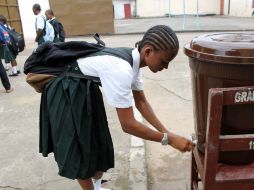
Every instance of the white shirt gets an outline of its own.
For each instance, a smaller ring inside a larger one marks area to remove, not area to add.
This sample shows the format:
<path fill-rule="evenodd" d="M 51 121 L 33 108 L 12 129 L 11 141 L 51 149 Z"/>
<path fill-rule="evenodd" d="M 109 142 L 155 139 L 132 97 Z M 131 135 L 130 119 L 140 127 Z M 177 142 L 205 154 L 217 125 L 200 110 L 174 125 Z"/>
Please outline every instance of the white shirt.
<path fill-rule="evenodd" d="M 41 13 L 36 16 L 36 19 L 35 23 L 36 31 L 38 31 L 38 29 L 39 29 L 43 30 L 45 26 L 46 23 L 46 29 L 45 27 L 46 35 L 43 36 L 43 38 L 45 42 L 48 41 L 53 41 L 54 39 L 54 30 L 52 25 L 47 21 L 46 20 L 45 16 Z"/>
<path fill-rule="evenodd" d="M 36 19 L 35 23 L 36 31 L 40 30 L 39 29 L 43 30 L 45 25 L 45 19 L 44 15 L 41 14 L 43 13 L 38 13 L 40 14 L 36 15 Z"/>
<path fill-rule="evenodd" d="M 94 76 L 100 78 L 105 96 L 108 103 L 110 105 L 117 108 L 127 108 L 132 106 L 132 90 L 143 90 L 143 86 L 142 75 L 141 71 L 139 67 L 140 63 L 140 55 L 137 49 L 132 50 L 133 63 L 133 67 L 126 61 L 120 58 L 114 56 L 108 55 L 103 55 L 84 58 L 81 58 L 77 60 L 79 66 L 81 71 L 85 75 Z"/>

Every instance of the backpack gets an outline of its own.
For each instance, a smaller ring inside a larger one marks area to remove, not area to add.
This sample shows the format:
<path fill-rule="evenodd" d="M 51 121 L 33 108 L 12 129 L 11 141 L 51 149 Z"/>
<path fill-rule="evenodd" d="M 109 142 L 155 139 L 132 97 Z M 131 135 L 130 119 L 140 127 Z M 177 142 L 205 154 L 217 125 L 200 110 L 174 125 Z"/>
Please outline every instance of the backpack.
<path fill-rule="evenodd" d="M 121 48 L 109 48 L 104 46 L 105 43 L 97 39 L 100 37 L 94 36 L 97 41 L 97 44 L 80 41 L 74 41 L 58 43 L 46 42 L 40 45 L 28 58 L 25 63 L 24 68 L 24 72 L 27 76 L 25 81 L 34 88 L 39 93 L 43 92 L 44 86 L 50 81 L 56 77 L 62 75 L 66 75 L 70 76 L 69 73 L 65 74 L 66 67 L 74 62 L 79 58 L 88 56 L 99 52 L 103 52 L 105 54 L 109 54 L 123 59 L 127 61 L 132 66 L 133 62 L 132 55 L 123 49 Z M 71 72 L 71 77 L 84 78 L 88 80 L 89 76 L 73 74 Z"/>
<path fill-rule="evenodd" d="M 10 38 L 10 43 L 15 53 L 22 52 L 24 50 L 25 46 L 25 42 L 23 36 L 24 35 L 22 35 L 17 32 L 13 30 L 8 27 L 6 29 L 9 34 Z"/>
<path fill-rule="evenodd" d="M 2 24 L 0 24 L 0 43 L 3 44 L 10 44 L 10 37 L 8 31 L 7 31 L 5 26 Z"/>
<path fill-rule="evenodd" d="M 55 39 L 56 37 L 59 38 L 60 42 L 64 42 L 65 40 L 65 33 L 62 23 L 61 24 L 58 20 L 54 19 L 50 21 L 50 23 L 53 27 L 55 32 Z"/>

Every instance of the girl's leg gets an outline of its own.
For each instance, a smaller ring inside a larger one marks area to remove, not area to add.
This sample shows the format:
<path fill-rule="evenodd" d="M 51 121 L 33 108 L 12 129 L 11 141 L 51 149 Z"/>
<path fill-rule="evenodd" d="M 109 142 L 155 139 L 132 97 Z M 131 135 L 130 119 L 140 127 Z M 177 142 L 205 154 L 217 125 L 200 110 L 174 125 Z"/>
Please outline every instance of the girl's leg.
<path fill-rule="evenodd" d="M 94 190 L 110 190 L 108 189 L 101 188 L 101 182 L 103 174 L 103 172 L 101 171 L 97 171 L 94 177 L 93 178 Z"/>
<path fill-rule="evenodd" d="M 11 66 L 13 67 L 17 66 L 17 63 L 15 59 L 11 61 Z"/>
<path fill-rule="evenodd" d="M 10 92 L 14 90 L 12 89 L 8 78 L 5 70 L 2 64 L 1 59 L 0 62 L 0 75 L 1 81 L 7 93 L 11 93 Z"/>
<path fill-rule="evenodd" d="M 18 71 L 17 64 L 16 60 L 12 60 L 11 62 L 12 70 L 12 74 L 8 75 L 11 76 L 17 76 L 18 75 Z"/>
<path fill-rule="evenodd" d="M 87 179 L 77 179 L 79 183 L 83 190 L 94 190 L 94 188 L 93 183 L 91 178 Z"/>
<path fill-rule="evenodd" d="M 103 175 L 104 172 L 100 171 L 97 171 L 94 176 L 93 179 L 97 180 L 95 179 L 101 179 Z"/>
<path fill-rule="evenodd" d="M 9 65 L 7 63 L 6 64 L 4 59 L 1 59 L 3 65 L 6 71 L 10 70 L 9 69 Z"/>

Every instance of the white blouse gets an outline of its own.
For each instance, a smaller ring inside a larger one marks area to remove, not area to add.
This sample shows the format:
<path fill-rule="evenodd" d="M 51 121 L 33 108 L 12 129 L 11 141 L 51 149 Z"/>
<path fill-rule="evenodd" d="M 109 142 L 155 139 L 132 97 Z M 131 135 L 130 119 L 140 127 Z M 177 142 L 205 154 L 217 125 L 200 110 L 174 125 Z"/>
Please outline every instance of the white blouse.
<path fill-rule="evenodd" d="M 100 55 L 91 57 L 83 58 L 78 59 L 77 61 L 81 71 L 83 74 L 100 78 L 105 96 L 108 103 L 110 105 L 117 108 L 127 108 L 132 106 L 132 101 L 133 97 L 132 94 L 132 90 L 136 90 L 138 91 L 143 90 L 143 86 L 142 73 L 139 67 L 140 63 L 140 55 L 137 48 L 132 51 L 133 63 L 133 67 L 126 61 L 120 58 L 114 56 L 108 55 Z"/>

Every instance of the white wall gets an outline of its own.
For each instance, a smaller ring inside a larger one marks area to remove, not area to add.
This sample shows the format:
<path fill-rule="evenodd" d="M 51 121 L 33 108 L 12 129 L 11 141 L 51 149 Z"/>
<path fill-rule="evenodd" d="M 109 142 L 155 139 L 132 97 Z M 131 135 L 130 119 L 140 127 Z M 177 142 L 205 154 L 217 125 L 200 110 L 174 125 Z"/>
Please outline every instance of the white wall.
<path fill-rule="evenodd" d="M 113 1 L 114 9 L 114 18 L 117 19 L 124 19 L 125 17 L 124 8 L 124 4 L 131 4 L 131 15 L 134 17 L 136 13 L 135 12 L 135 1 L 131 0 L 125 0 L 119 1 L 120 0 L 116 1 Z"/>
<path fill-rule="evenodd" d="M 116 19 L 120 19 L 124 18 L 124 7 L 123 2 L 121 2 L 118 1 L 113 3 L 114 5 L 114 18 Z"/>
<path fill-rule="evenodd" d="M 252 0 L 231 0 L 230 3 L 230 16 L 236 16 L 247 17 L 251 17 L 252 15 L 253 8 L 252 7 Z"/>
<path fill-rule="evenodd" d="M 148 17 L 161 16 L 165 16 L 169 11 L 169 0 L 138 0 L 136 1 L 137 5 L 137 16 L 142 17 Z"/>
<path fill-rule="evenodd" d="M 169 13 L 173 15 L 180 15 L 184 13 L 184 0 L 137 0 L 137 12 L 138 16 L 143 17 L 160 16 L 164 16 Z M 199 13 L 202 14 L 219 14 L 220 12 L 220 0 L 185 0 L 185 13 L 188 14 L 196 14 L 197 10 L 197 2 L 199 5 Z"/>
<path fill-rule="evenodd" d="M 229 6 L 229 0 L 224 0 L 224 15 L 228 15 L 228 12 L 229 8 L 228 10 Z"/>
<path fill-rule="evenodd" d="M 32 10 L 32 6 L 36 3 L 40 4 L 42 11 L 43 14 L 45 11 L 45 10 L 49 9 L 49 1 L 47 0 L 18 0 L 19 7 L 22 24 L 24 34 L 25 38 L 30 40 L 35 38 L 35 15 L 34 15 Z"/>

